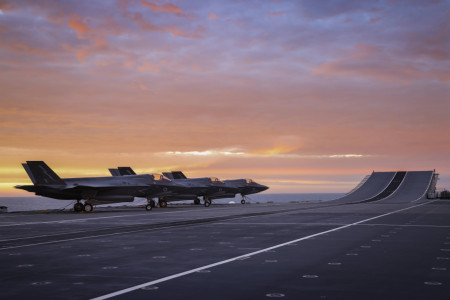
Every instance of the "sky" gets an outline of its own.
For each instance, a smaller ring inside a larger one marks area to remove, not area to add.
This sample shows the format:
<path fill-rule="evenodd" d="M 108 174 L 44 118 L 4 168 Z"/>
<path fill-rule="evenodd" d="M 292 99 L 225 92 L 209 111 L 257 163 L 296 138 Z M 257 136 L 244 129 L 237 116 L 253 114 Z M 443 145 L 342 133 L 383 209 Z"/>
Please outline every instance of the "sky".
<path fill-rule="evenodd" d="M 0 196 L 30 196 L 28 192 L 13 189 L 14 185 L 31 183 L 20 163 L 30 160 L 43 160 L 62 177 L 109 176 L 108 167 L 130 166 L 140 174 L 182 169 L 189 177 L 214 176 L 221 179 L 250 178 L 269 187 L 269 193 L 346 193 L 373 171 L 418 170 L 436 170 L 440 175 L 438 187 L 450 189 L 450 0 L 383 0 L 375 1 L 265 0 L 255 1 L 235 0 L 189 1 L 135 0 L 99 1 L 10 1 L 0 0 Z"/>

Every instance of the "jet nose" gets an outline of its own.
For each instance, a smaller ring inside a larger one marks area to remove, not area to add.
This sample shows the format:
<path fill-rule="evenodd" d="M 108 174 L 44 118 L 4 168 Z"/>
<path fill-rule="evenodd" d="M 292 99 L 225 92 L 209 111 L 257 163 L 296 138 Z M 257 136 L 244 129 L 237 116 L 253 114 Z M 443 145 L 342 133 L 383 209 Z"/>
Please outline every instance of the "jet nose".
<path fill-rule="evenodd" d="M 269 187 L 264 185 L 260 185 L 260 189 L 261 191 L 265 191 L 265 190 L 269 189 Z"/>

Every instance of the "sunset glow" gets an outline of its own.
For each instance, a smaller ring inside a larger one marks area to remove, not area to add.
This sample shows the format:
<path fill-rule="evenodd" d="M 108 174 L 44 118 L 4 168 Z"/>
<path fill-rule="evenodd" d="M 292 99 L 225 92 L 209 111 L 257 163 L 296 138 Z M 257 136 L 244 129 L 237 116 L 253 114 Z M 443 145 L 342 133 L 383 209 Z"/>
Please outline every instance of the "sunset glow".
<path fill-rule="evenodd" d="M 439 187 L 450 188 L 450 117 L 450 0 L 418 1 L 277 1 L 273 0 L 189 1 L 134 0 L 100 1 L 0 1 L 0 195 L 29 196 L 27 192 L 12 189 L 14 185 L 31 183 L 21 164 L 28 160 L 43 160 L 62 177 L 109 176 L 108 167 L 131 166 L 138 174 L 182 170 L 189 176 L 213 176 L 223 179 L 248 178 L 270 186 L 269 193 L 347 192 L 372 171 L 415 170 L 436 170 L 440 175 Z"/>

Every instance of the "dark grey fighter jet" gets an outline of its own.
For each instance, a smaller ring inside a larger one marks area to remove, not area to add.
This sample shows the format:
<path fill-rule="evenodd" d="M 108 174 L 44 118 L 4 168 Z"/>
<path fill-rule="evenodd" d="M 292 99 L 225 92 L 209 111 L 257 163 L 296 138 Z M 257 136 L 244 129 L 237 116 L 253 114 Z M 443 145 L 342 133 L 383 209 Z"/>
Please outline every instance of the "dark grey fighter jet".
<path fill-rule="evenodd" d="M 234 180 L 224 180 L 224 182 L 228 185 L 233 186 L 237 188 L 242 197 L 241 204 L 245 204 L 246 202 L 245 197 L 250 194 L 253 194 L 261 192 L 266 190 L 270 187 L 260 184 L 257 183 L 251 179 L 236 179 Z"/>
<path fill-rule="evenodd" d="M 223 183 L 229 188 L 222 194 L 211 195 L 209 199 L 231 198 L 234 198 L 236 194 L 241 194 L 242 197 L 241 204 L 246 204 L 245 197 L 247 195 L 261 192 L 268 189 L 269 187 L 255 182 L 251 179 L 236 179 L 234 180 L 224 180 Z M 162 173 L 167 177 L 176 182 L 177 180 L 182 179 L 188 179 L 181 171 L 174 171 L 169 173 Z M 235 190 L 230 189 L 234 188 Z"/>
<path fill-rule="evenodd" d="M 74 211 L 78 212 L 83 211 L 92 211 L 95 204 L 103 204 L 119 202 L 132 202 L 135 197 L 148 197 L 152 194 L 158 195 L 169 191 L 172 184 L 172 182 L 166 178 L 162 180 L 151 175 L 138 175 L 126 177 L 97 177 L 75 178 L 60 178 L 44 161 L 27 161 L 27 163 L 22 164 L 34 185 L 24 185 L 16 186 L 15 188 L 33 192 L 38 195 L 56 199 L 67 200 L 76 200 L 74 207 Z M 146 207 L 146 210 L 151 210 L 153 206 L 149 203 Z M 84 203 L 80 202 L 84 199 Z"/>
<path fill-rule="evenodd" d="M 167 207 L 167 202 L 171 201 L 194 200 L 194 204 L 200 204 L 200 200 L 199 197 L 203 197 L 205 207 L 210 206 L 212 199 L 216 199 L 222 197 L 223 195 L 236 194 L 238 191 L 236 187 L 227 185 L 225 183 L 214 177 L 207 177 L 190 179 L 186 178 L 182 172 L 172 172 L 170 173 L 163 173 L 165 177 L 167 177 L 179 187 L 177 191 L 169 195 L 159 197 L 159 203 L 160 207 Z M 129 167 L 120 167 L 117 169 L 110 169 L 111 174 L 114 176 L 126 176 L 132 174 L 137 174 Z"/>

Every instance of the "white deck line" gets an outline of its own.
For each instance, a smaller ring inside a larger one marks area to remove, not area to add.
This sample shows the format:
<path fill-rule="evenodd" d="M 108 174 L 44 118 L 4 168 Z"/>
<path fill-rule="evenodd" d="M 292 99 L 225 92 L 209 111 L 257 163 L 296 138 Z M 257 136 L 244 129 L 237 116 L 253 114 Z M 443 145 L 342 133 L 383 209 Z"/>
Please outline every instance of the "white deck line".
<path fill-rule="evenodd" d="M 418 207 L 435 201 L 431 201 L 402 209 L 383 214 L 378 216 L 366 219 L 329 230 L 321 232 L 297 239 L 287 242 L 276 245 L 260 250 L 249 253 L 225 260 L 186 271 L 141 284 L 125 289 L 121 290 L 94 298 L 90 300 L 100 300 L 107 299 L 134 291 L 144 287 L 149 286 L 174 279 L 194 273 L 203 270 L 211 268 L 228 263 L 235 261 L 242 258 L 251 256 L 255 255 L 291 244 L 336 231 L 356 225 L 372 220 L 403 211 Z"/>

